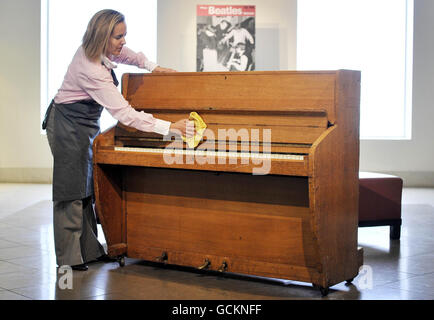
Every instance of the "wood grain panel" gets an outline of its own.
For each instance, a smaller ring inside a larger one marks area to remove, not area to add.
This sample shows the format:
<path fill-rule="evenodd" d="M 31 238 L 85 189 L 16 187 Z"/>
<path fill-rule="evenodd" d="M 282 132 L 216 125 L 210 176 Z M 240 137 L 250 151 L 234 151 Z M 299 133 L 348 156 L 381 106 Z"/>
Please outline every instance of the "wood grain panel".
<path fill-rule="evenodd" d="M 249 72 L 225 73 L 209 73 L 139 74 L 125 74 L 123 80 L 128 87 L 124 90 L 126 99 L 136 108 L 158 108 L 184 110 L 188 112 L 207 108 L 211 110 L 261 110 L 286 111 L 307 109 L 327 111 L 329 122 L 335 123 L 335 113 L 334 102 L 335 72 L 283 72 Z"/>
<path fill-rule="evenodd" d="M 179 161 L 174 158 L 169 162 L 165 160 L 162 154 L 157 154 L 137 152 L 126 152 L 114 151 L 113 148 L 109 150 L 101 149 L 94 157 L 94 161 L 101 164 L 110 164 L 124 166 L 139 166 L 146 167 L 184 169 L 221 172 L 235 172 L 253 174 L 251 173 L 262 174 L 276 174 L 296 176 L 309 176 L 308 166 L 309 160 L 307 155 L 303 161 L 299 160 L 276 160 L 255 162 L 243 163 L 241 159 L 213 157 L 209 160 L 204 157 L 198 162 L 196 158 L 185 156 L 180 157 Z"/>
<path fill-rule="evenodd" d="M 287 218 L 279 216 L 263 215 L 225 211 L 211 210 L 207 208 L 209 201 L 202 201 L 203 207 L 199 209 L 195 208 L 178 207 L 170 203 L 166 205 L 157 205 L 153 203 L 128 201 L 128 227 L 127 231 L 129 248 L 139 251 L 143 247 L 168 248 L 177 251 L 193 252 L 214 255 L 234 256 L 248 258 L 253 260 L 300 265 L 305 265 L 306 260 L 312 261 L 313 250 L 303 245 L 303 226 L 304 222 L 302 218 Z"/>
<path fill-rule="evenodd" d="M 263 141 L 264 130 L 270 130 L 270 143 L 288 143 L 311 144 L 326 130 L 328 124 L 326 114 L 320 112 L 309 115 L 305 113 L 288 115 L 283 113 L 281 116 L 271 113 L 267 114 L 262 112 L 253 114 L 245 113 L 234 114 L 230 113 L 223 114 L 207 113 L 200 113 L 202 118 L 207 125 L 207 129 L 204 133 L 204 140 L 224 140 L 228 139 L 227 134 L 231 133 L 236 136 L 228 140 L 241 139 L 247 142 L 254 140 Z M 154 133 L 145 133 L 129 127 L 118 124 L 115 135 L 117 140 L 127 137 L 130 138 L 147 138 L 163 139 L 163 137 Z M 176 112 L 157 112 L 157 110 L 144 110 L 145 112 L 153 114 L 157 118 L 173 122 L 186 118 L 188 114 Z"/>
<path fill-rule="evenodd" d="M 257 111 L 237 112 L 233 111 L 219 112 L 214 112 L 206 110 L 200 110 L 196 109 L 190 111 L 194 111 L 199 114 L 206 124 L 244 125 L 251 127 L 255 126 L 259 127 L 276 126 L 284 126 L 327 127 L 327 116 L 326 112 L 275 112 Z M 185 118 L 186 114 L 184 110 L 172 110 L 150 109 L 139 109 L 154 115 L 154 116 L 158 118 L 174 122 L 181 119 Z"/>
<path fill-rule="evenodd" d="M 318 262 L 312 238 L 304 239 L 304 234 L 310 234 L 310 211 L 308 205 L 308 184 L 306 178 L 283 179 L 278 176 L 266 179 L 249 175 L 245 175 L 198 173 L 189 171 L 137 168 L 129 168 L 127 177 L 128 249 L 138 253 L 144 247 L 159 248 L 180 252 L 197 252 L 206 255 L 238 256 L 247 259 L 297 265 L 307 265 L 316 266 Z M 281 186 L 277 191 L 270 188 L 271 184 L 275 187 Z"/>
<path fill-rule="evenodd" d="M 266 262 L 246 259 L 247 258 L 207 254 L 205 257 L 201 254 L 193 252 L 179 251 L 181 252 L 159 248 L 142 247 L 138 248 L 129 248 L 128 255 L 145 260 L 159 262 L 158 258 L 160 257 L 163 251 L 167 254 L 168 258 L 165 263 L 190 267 L 200 267 L 204 262 L 204 258 L 208 259 L 211 263 L 207 269 L 217 271 L 225 260 L 227 267 L 226 272 L 285 279 L 292 279 L 296 278 L 300 281 L 319 283 L 322 276 L 318 268 Z"/>

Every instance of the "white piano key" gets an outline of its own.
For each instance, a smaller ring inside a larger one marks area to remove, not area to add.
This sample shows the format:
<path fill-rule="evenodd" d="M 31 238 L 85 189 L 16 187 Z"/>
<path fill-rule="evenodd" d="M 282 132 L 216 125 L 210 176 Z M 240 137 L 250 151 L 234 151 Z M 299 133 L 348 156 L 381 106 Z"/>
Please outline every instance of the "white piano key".
<path fill-rule="evenodd" d="M 302 155 L 289 154 L 273 153 L 260 153 L 238 152 L 213 151 L 205 150 L 194 150 L 172 149 L 146 148 L 132 147 L 115 147 L 114 150 L 118 152 L 134 152 L 151 153 L 166 154 L 185 155 L 189 155 L 211 157 L 218 157 L 241 158 L 264 159 L 294 160 L 299 161 L 304 161 L 304 156 Z"/>

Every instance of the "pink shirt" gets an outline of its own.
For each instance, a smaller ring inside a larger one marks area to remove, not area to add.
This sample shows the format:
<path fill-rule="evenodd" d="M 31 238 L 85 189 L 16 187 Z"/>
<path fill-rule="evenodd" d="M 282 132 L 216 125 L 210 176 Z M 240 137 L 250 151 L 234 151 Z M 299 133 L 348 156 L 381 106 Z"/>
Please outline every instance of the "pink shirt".
<path fill-rule="evenodd" d="M 80 46 L 75 54 L 71 63 L 69 66 L 62 85 L 54 99 L 55 103 L 64 104 L 68 104 L 83 100 L 93 100 L 107 109 L 112 116 L 123 124 L 146 132 L 154 132 L 165 135 L 169 133 L 170 122 L 154 118 L 152 114 L 136 111 L 125 99 L 114 84 L 110 69 L 116 66 L 112 62 L 134 65 L 140 68 L 150 71 L 154 70 L 158 65 L 148 60 L 142 52 L 136 53 L 130 49 L 124 46 L 119 56 L 111 57 L 112 61 L 106 58 L 102 59 L 103 64 L 90 61 L 86 56 L 82 47 Z"/>

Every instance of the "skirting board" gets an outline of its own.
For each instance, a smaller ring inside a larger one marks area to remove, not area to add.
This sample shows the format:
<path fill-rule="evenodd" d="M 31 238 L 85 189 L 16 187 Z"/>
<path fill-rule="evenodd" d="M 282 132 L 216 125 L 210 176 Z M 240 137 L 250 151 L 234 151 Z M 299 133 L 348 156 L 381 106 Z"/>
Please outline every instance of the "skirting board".
<path fill-rule="evenodd" d="M 52 184 L 52 176 L 53 168 L 0 168 L 0 182 L 7 183 L 37 183 Z"/>
<path fill-rule="evenodd" d="M 52 168 L 0 168 L 0 182 L 9 183 L 52 183 Z M 382 172 L 377 171 L 363 170 L 364 171 L 376 172 L 398 176 L 402 178 L 404 183 L 404 187 L 417 187 L 434 188 L 434 172 L 410 171 L 380 171 Z"/>

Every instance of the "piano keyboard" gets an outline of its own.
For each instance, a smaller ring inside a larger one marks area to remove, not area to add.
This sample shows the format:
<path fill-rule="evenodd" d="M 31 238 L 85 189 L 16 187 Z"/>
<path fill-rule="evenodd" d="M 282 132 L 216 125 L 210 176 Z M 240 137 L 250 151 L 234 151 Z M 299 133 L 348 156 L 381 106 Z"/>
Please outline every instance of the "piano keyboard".
<path fill-rule="evenodd" d="M 149 148 L 127 147 L 114 147 L 115 151 L 124 152 L 132 152 L 153 153 L 157 153 L 171 155 L 188 155 L 206 157 L 217 157 L 240 158 L 265 159 L 294 160 L 299 161 L 304 161 L 304 156 L 302 155 L 287 154 L 277 153 L 266 153 L 232 152 L 219 151 L 197 150 L 171 149 Z"/>

